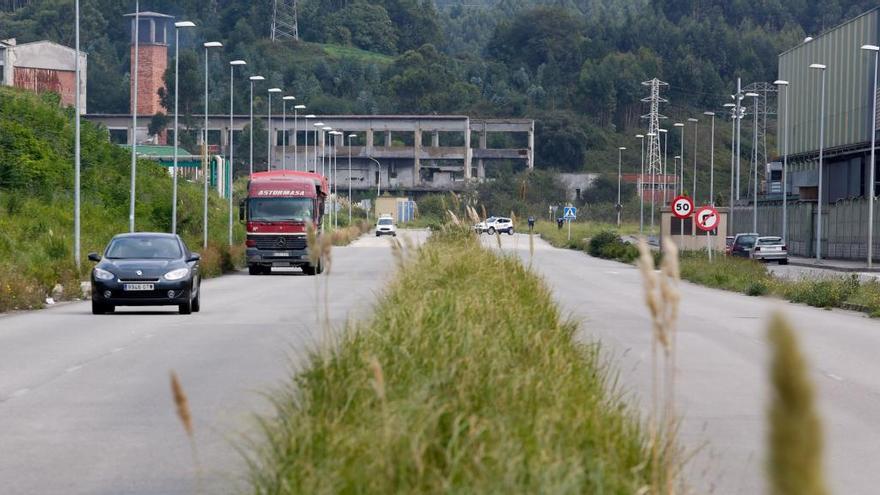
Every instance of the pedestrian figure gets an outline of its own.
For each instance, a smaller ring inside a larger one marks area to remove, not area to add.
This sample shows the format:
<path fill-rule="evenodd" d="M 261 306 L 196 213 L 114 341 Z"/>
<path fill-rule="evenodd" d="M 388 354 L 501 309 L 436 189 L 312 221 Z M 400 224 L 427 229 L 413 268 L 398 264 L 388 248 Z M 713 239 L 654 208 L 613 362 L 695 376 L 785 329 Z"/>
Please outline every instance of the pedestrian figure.
<path fill-rule="evenodd" d="M 561 230 L 563 228 L 564 220 L 562 217 L 558 217 L 560 218 L 557 218 L 557 224 L 558 230 Z"/>
<path fill-rule="evenodd" d="M 528 219 L 528 224 L 529 230 L 531 233 L 534 227 L 535 221 L 534 217 L 530 216 Z"/>

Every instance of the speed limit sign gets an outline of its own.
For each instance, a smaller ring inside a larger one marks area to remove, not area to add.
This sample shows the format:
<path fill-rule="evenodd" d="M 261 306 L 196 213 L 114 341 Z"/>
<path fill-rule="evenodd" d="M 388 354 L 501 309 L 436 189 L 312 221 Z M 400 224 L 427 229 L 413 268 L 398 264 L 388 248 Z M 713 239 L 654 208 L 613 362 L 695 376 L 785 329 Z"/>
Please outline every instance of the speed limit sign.
<path fill-rule="evenodd" d="M 677 218 L 684 219 L 690 217 L 693 211 L 694 207 L 692 200 L 688 197 L 683 195 L 673 199 L 672 204 L 672 212 Z"/>

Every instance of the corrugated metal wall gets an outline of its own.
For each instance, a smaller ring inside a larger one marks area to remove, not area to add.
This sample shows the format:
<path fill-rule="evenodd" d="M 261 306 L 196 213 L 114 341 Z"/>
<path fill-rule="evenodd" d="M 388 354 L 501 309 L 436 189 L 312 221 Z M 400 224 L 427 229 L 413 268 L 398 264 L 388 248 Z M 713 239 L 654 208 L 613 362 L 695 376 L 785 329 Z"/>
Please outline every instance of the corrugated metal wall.
<path fill-rule="evenodd" d="M 870 92 L 872 83 L 872 56 L 859 48 L 864 44 L 878 44 L 880 10 L 875 9 L 780 55 L 779 60 L 779 78 L 790 82 L 788 89 L 791 120 L 789 153 L 794 154 L 813 152 L 819 149 L 819 124 L 821 81 L 821 71 L 810 69 L 810 63 L 826 64 L 826 94 L 825 149 L 869 141 L 871 124 L 872 100 Z M 784 107 L 780 104 L 780 117 L 784 119 Z"/>
<path fill-rule="evenodd" d="M 822 257 L 842 259 L 864 259 L 867 255 L 867 241 L 868 223 L 867 199 L 861 198 L 840 201 L 823 207 Z M 788 207 L 788 245 L 791 256 L 815 257 L 815 226 L 816 214 L 815 203 L 790 203 Z M 759 204 L 758 215 L 758 232 L 764 235 L 782 235 L 782 208 L 781 203 L 768 206 Z M 752 232 L 753 211 L 750 207 L 735 208 L 733 222 L 735 232 Z M 874 252 L 880 258 L 880 201 L 875 201 L 874 210 Z"/>

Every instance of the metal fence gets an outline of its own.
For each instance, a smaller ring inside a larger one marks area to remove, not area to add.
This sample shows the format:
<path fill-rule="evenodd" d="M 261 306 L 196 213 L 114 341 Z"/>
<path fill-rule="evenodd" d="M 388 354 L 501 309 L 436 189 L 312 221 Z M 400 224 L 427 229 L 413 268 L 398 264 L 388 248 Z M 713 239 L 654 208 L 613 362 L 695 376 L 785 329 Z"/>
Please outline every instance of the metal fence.
<path fill-rule="evenodd" d="M 842 200 L 822 208 L 822 257 L 840 259 L 864 259 L 867 254 L 868 215 L 866 198 Z M 796 256 L 815 257 L 815 237 L 816 203 L 788 203 L 788 237 L 787 242 L 790 254 Z M 782 235 L 782 203 L 758 204 L 758 233 L 765 235 Z M 751 232 L 753 228 L 753 210 L 751 206 L 734 207 L 732 223 L 734 232 Z M 874 256 L 880 255 L 880 201 L 875 201 L 874 210 Z"/>

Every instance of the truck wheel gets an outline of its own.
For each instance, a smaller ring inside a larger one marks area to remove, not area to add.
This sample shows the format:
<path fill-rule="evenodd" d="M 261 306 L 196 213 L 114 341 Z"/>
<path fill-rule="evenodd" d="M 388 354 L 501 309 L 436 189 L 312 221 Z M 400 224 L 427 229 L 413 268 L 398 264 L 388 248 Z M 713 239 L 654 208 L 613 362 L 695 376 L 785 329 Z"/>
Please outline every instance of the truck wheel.
<path fill-rule="evenodd" d="M 261 268 L 259 265 L 249 264 L 248 267 L 248 271 L 249 275 L 260 275 L 261 273 Z"/>
<path fill-rule="evenodd" d="M 310 264 L 308 264 L 302 266 L 302 270 L 304 274 L 308 276 L 312 276 L 316 275 L 316 272 L 315 267 Z"/>

